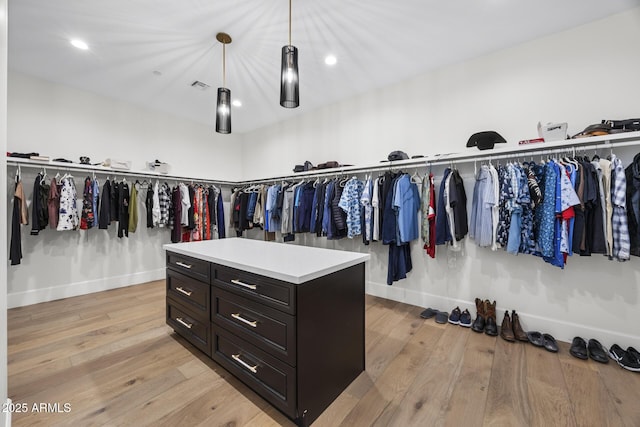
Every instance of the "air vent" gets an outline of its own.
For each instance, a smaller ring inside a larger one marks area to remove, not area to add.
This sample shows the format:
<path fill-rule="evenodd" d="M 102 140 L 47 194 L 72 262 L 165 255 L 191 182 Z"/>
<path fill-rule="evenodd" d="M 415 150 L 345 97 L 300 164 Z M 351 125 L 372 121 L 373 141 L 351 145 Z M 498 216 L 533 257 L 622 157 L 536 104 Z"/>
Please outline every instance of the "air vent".
<path fill-rule="evenodd" d="M 194 81 L 191 85 L 191 87 L 198 89 L 202 91 L 207 90 L 210 86 L 200 81 Z"/>

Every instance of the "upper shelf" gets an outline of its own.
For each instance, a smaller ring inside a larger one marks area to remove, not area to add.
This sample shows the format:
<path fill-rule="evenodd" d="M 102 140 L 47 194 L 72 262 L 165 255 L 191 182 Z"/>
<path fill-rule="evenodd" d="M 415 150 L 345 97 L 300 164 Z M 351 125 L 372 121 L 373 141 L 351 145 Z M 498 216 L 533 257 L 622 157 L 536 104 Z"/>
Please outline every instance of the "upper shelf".
<path fill-rule="evenodd" d="M 78 170 L 98 172 L 103 174 L 124 175 L 175 180 L 205 182 L 227 185 L 243 185 L 253 183 L 264 183 L 286 179 L 381 170 L 391 168 L 399 168 L 413 166 L 424 166 L 493 159 L 508 157 L 522 153 L 535 153 L 546 154 L 574 148 L 595 149 L 636 145 L 640 145 L 640 131 L 607 135 L 511 146 L 507 146 L 481 151 L 474 148 L 468 148 L 465 152 L 429 155 L 419 158 L 355 166 L 347 166 L 335 168 L 309 171 L 269 177 L 235 181 L 215 180 L 163 174 L 150 171 L 136 171 L 116 169 L 109 167 L 60 162 L 46 161 L 7 157 L 7 165 L 23 165 L 28 167 L 57 168 L 65 170 Z"/>
<path fill-rule="evenodd" d="M 416 166 L 424 166 L 473 161 L 495 159 L 512 156 L 521 153 L 537 153 L 546 154 L 574 148 L 595 149 L 607 148 L 616 146 L 620 147 L 630 145 L 640 145 L 640 131 L 563 140 L 502 147 L 486 150 L 479 150 L 475 147 L 467 148 L 465 152 L 428 155 L 423 157 L 396 161 L 381 162 L 373 164 L 354 166 L 349 166 L 295 173 L 267 178 L 260 178 L 242 181 L 240 184 L 268 182 L 291 178 L 359 172 Z"/>

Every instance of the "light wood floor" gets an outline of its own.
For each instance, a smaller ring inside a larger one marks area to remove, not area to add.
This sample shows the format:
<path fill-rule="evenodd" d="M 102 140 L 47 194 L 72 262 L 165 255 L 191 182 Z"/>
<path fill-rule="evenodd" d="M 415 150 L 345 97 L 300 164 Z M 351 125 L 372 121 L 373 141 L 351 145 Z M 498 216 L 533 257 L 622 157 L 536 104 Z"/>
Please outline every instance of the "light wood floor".
<path fill-rule="evenodd" d="M 250 426 L 293 425 L 288 419 L 216 364 L 190 347 L 165 324 L 164 280 L 137 286 L 9 310 L 8 316 L 9 354 L 9 395 L 15 403 L 27 403 L 29 413 L 13 413 L 14 425 L 71 426 L 106 425 L 155 426 Z M 420 308 L 367 296 L 366 319 L 366 369 L 316 421 L 314 426 L 545 426 L 640 426 L 640 375 L 622 370 L 616 364 L 601 365 L 591 361 L 581 361 L 569 356 L 567 343 L 561 343 L 561 353 L 553 354 L 528 344 L 514 344 L 452 325 L 441 325 L 419 318 Z M 30 412 L 34 403 L 70 403 L 69 413 Z"/>

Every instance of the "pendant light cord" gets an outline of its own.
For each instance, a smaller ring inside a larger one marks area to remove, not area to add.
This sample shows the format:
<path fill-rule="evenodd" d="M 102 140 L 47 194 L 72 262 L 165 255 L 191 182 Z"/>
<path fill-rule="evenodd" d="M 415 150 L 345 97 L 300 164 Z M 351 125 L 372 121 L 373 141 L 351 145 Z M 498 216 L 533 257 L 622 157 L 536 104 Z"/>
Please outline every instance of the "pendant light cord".
<path fill-rule="evenodd" d="M 289 0 L 289 46 L 291 46 L 291 35 L 292 11 L 291 13 L 292 5 L 292 0 Z"/>
<path fill-rule="evenodd" d="M 223 87 L 227 88 L 226 87 L 226 47 L 226 43 L 223 43 Z"/>

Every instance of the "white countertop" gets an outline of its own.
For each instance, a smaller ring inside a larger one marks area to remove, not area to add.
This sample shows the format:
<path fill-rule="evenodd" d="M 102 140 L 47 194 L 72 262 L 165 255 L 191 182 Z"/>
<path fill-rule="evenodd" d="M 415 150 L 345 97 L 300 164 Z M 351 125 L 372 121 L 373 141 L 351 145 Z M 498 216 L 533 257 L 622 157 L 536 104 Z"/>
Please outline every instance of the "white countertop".
<path fill-rule="evenodd" d="M 170 244 L 163 245 L 165 250 L 222 265 L 277 279 L 296 284 L 300 284 L 358 264 L 369 260 L 370 255 L 360 253 L 264 241 L 239 238 L 226 239 Z"/>

